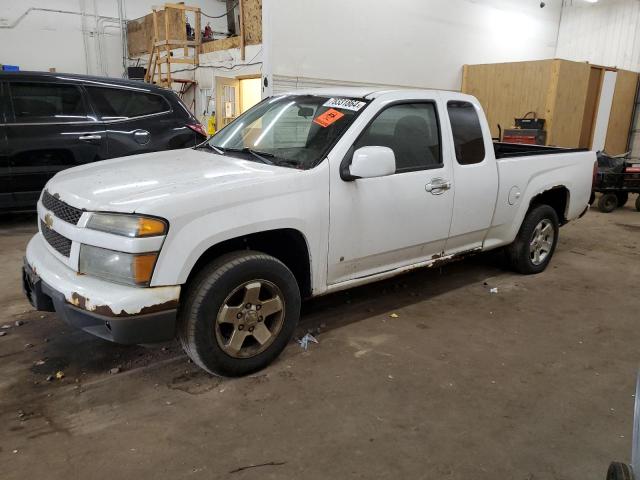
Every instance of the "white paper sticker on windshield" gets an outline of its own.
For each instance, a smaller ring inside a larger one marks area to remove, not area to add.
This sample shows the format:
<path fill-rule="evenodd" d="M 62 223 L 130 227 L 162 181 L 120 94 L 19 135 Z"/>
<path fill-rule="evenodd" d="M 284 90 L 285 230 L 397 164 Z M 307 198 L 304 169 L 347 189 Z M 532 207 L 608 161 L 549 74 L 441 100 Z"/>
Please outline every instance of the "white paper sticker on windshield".
<path fill-rule="evenodd" d="M 345 98 L 331 98 L 322 106 L 333 108 L 345 109 L 355 111 L 359 110 L 366 105 L 366 102 L 359 101 L 351 99 Z"/>

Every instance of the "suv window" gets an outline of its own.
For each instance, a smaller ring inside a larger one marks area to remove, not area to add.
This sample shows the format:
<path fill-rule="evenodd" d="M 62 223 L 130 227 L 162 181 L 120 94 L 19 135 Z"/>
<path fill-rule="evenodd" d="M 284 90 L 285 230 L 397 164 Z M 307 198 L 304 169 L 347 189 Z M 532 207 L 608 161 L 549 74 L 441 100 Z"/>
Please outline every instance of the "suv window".
<path fill-rule="evenodd" d="M 118 120 L 166 112 L 170 110 L 169 103 L 160 95 L 124 89 L 93 87 L 86 87 L 97 114 L 104 120 Z"/>
<path fill-rule="evenodd" d="M 471 103 L 462 101 L 450 101 L 447 105 L 453 136 L 456 157 L 459 164 L 464 165 L 474 164 L 482 162 L 485 157 L 484 139 L 478 115 L 474 107 Z"/>
<path fill-rule="evenodd" d="M 406 172 L 442 166 L 440 142 L 440 134 L 435 104 L 431 102 L 422 102 L 420 103 L 406 103 L 393 105 L 387 108 L 377 115 L 354 144 L 355 149 L 366 146 L 383 146 L 391 148 L 394 152 L 396 160 L 396 173 Z"/>
<path fill-rule="evenodd" d="M 71 85 L 21 82 L 12 82 L 10 86 L 11 98 L 16 122 L 74 122 L 91 120 L 87 115 L 81 91 L 77 86 Z"/>

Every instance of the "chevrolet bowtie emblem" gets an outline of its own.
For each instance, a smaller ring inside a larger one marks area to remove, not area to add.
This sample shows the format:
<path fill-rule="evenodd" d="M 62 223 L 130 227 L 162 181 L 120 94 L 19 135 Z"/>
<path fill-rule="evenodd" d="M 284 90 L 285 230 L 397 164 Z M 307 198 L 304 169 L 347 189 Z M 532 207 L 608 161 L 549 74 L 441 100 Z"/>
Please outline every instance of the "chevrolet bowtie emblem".
<path fill-rule="evenodd" d="M 53 225 L 53 216 L 49 213 L 47 213 L 44 218 L 44 222 L 47 227 L 47 228 L 51 229 Z"/>

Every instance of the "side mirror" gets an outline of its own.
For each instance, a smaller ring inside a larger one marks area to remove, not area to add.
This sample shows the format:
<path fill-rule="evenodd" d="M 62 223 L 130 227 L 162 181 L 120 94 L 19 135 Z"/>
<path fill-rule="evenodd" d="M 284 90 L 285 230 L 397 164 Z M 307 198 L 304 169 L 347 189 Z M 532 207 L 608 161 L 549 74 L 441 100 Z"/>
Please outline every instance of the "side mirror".
<path fill-rule="evenodd" d="M 352 161 L 348 168 L 349 175 L 354 179 L 361 178 L 370 178 L 386 176 L 394 174 L 396 170 L 396 162 L 393 150 L 388 147 L 376 146 L 366 146 L 358 149 L 353 153 Z"/>

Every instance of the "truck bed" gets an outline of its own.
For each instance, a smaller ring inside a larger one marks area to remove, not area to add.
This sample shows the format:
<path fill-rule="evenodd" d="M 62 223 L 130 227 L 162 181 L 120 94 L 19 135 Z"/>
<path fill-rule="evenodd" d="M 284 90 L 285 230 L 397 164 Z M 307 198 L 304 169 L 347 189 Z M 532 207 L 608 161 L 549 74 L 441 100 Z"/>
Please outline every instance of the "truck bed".
<path fill-rule="evenodd" d="M 549 146 L 545 146 L 525 144 L 508 143 L 504 142 L 494 142 L 494 149 L 496 159 L 510 158 L 523 156 L 542 155 L 557 153 L 565 153 L 587 151 L 587 149 L 577 148 L 566 148 Z"/>

